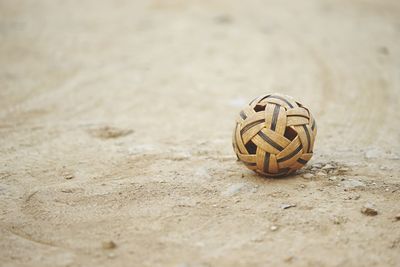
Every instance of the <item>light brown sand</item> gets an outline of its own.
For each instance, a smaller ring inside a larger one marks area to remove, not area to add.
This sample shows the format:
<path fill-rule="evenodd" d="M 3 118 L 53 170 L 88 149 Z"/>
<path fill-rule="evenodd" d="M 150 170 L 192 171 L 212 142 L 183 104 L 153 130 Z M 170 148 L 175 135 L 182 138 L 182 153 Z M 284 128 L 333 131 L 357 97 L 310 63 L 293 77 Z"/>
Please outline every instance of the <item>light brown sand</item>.
<path fill-rule="evenodd" d="M 400 266 L 400 222 L 394 218 L 400 211 L 400 1 L 321 1 L 67 1 L 1 0 L 0 8 L 0 266 L 340 266 Z M 266 179 L 253 174 L 236 161 L 231 146 L 231 132 L 236 114 L 247 101 L 266 92 L 278 92 L 294 96 L 311 108 L 317 120 L 319 128 L 314 158 L 305 173 L 285 179 Z M 379 213 L 375 216 L 367 216 L 359 212 L 366 203 L 372 203 Z M 330 171 L 320 170 L 328 163 L 333 167 Z M 282 210 L 286 204 L 297 206 Z M 304 179 L 306 173 L 315 175 Z"/>

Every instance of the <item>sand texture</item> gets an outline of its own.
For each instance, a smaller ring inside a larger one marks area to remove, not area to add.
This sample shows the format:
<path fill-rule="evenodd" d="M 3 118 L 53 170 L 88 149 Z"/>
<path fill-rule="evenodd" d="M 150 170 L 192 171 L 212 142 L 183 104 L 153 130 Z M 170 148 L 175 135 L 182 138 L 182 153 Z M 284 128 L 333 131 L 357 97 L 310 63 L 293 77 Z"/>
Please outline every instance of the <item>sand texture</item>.
<path fill-rule="evenodd" d="M 0 0 L 0 266 L 170 266 L 175 267 L 276 266 L 400 266 L 400 2 L 396 0 L 210 1 L 108 1 Z M 312 110 L 319 126 L 313 160 L 296 175 L 283 179 L 269 179 L 258 176 L 237 162 L 231 146 L 231 138 L 235 117 L 241 108 L 254 97 L 270 92 L 292 95 Z"/>

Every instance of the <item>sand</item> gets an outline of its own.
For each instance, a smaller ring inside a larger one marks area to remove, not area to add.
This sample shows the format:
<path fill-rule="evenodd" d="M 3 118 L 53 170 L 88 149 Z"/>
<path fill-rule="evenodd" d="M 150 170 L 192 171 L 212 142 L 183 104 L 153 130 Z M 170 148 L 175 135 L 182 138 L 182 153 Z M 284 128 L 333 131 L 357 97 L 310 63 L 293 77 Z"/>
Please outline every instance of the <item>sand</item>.
<path fill-rule="evenodd" d="M 340 266 L 400 266 L 400 261 L 400 187 L 400 2 L 363 0 L 339 1 L 83 1 L 26 1 L 4 0 L 0 2 L 0 256 L 1 266 Z M 269 179 L 258 176 L 237 162 L 230 145 L 235 115 L 250 99 L 269 92 L 289 94 L 310 107 L 317 120 L 319 130 L 313 159 L 303 171 L 284 179 Z M 367 208 L 377 212 L 364 213 Z"/>

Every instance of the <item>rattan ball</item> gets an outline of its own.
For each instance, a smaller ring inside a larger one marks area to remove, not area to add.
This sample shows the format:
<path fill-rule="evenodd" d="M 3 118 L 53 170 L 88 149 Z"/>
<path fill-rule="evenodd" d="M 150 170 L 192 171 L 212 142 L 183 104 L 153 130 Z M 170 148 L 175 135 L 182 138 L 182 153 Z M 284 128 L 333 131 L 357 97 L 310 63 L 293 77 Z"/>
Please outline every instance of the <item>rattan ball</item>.
<path fill-rule="evenodd" d="M 236 124 L 233 135 L 233 148 L 239 160 L 243 162 L 245 166 L 264 176 L 281 176 L 290 174 L 303 167 L 312 158 L 314 142 L 317 132 L 316 122 L 308 109 L 291 97 L 284 95 L 273 93 L 275 94 L 264 95 L 255 99 L 239 113 L 236 119 Z"/>

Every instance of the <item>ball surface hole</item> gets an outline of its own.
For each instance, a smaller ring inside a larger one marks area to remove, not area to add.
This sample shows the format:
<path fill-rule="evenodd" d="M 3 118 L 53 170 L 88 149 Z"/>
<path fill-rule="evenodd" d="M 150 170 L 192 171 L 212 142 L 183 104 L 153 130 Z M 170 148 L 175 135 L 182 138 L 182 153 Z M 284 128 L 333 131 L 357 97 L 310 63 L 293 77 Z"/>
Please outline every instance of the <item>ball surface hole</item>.
<path fill-rule="evenodd" d="M 297 135 L 297 133 L 290 127 L 286 127 L 284 135 L 286 138 L 292 141 Z"/>
<path fill-rule="evenodd" d="M 245 146 L 249 154 L 256 154 L 256 152 L 257 146 L 251 141 L 249 141 Z"/>

